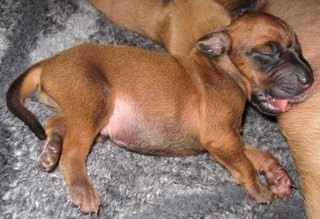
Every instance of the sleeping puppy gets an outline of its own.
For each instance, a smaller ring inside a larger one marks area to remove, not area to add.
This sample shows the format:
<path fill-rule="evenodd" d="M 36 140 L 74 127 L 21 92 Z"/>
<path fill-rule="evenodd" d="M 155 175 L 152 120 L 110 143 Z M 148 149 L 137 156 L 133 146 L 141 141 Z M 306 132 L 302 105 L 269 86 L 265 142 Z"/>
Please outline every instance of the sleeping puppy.
<path fill-rule="evenodd" d="M 270 154 L 255 149 L 245 144 L 240 136 L 241 121 L 246 99 L 253 101 L 261 111 L 268 114 L 277 115 L 288 109 L 288 100 L 301 101 L 313 81 L 311 70 L 302 58 L 295 35 L 287 25 L 275 17 L 263 14 L 252 13 L 240 17 L 222 30 L 205 36 L 193 43 L 193 48 L 189 53 L 179 56 L 172 56 L 166 53 L 153 52 L 131 47 L 121 47 L 86 44 L 75 47 L 38 63 L 29 68 L 14 81 L 8 91 L 6 99 L 9 110 L 29 126 L 38 138 L 43 140 L 43 153 L 40 158 L 41 164 L 49 170 L 55 166 L 61 153 L 60 166 L 70 194 L 70 201 L 84 213 L 98 212 L 100 200 L 86 173 L 86 160 L 92 144 L 96 138 L 107 138 L 120 146 L 139 153 L 169 156 L 184 156 L 207 151 L 211 156 L 225 166 L 250 197 L 259 203 L 272 203 L 275 195 L 284 199 L 292 194 L 292 183 L 289 176 Z M 56 109 L 56 113 L 48 118 L 45 131 L 33 113 L 23 106 L 23 102 L 35 89 L 39 89 L 39 99 Z M 262 185 L 257 178 L 256 171 L 262 172 L 267 180 L 268 186 Z M 251 32 L 244 37 L 245 30 L 249 28 Z M 287 55 L 283 58 L 278 55 L 280 51 Z"/>

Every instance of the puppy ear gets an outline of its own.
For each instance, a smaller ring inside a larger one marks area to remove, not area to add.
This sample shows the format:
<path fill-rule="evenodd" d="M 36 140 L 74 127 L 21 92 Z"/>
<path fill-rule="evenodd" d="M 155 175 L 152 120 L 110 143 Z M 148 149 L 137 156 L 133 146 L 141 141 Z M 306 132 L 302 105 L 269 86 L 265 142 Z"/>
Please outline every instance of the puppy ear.
<path fill-rule="evenodd" d="M 212 33 L 198 40 L 197 45 L 197 49 L 202 52 L 202 53 L 207 54 L 213 57 L 217 57 L 227 53 L 231 48 L 231 39 L 227 31 L 222 31 L 218 32 Z"/>

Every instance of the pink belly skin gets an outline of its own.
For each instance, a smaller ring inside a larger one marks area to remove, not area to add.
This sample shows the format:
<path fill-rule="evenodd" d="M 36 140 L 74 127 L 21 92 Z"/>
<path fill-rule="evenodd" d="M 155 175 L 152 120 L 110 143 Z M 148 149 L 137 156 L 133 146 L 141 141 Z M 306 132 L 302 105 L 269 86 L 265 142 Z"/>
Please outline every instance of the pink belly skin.
<path fill-rule="evenodd" d="M 192 136 L 182 129 L 181 124 L 172 117 L 167 115 L 165 116 L 162 112 L 157 113 L 154 106 L 152 109 L 154 116 L 145 116 L 151 113 L 145 111 L 148 110 L 148 106 L 137 105 L 131 98 L 116 98 L 113 111 L 106 126 L 99 132 L 105 136 L 109 136 L 110 140 L 116 144 L 129 150 L 145 154 L 172 156 L 182 156 L 196 154 L 203 152 L 204 150 L 197 137 Z M 141 107 L 143 107 L 144 111 L 140 110 Z"/>
<path fill-rule="evenodd" d="M 109 137 L 112 141 L 120 146 L 126 146 L 134 140 L 134 136 L 136 135 L 137 131 L 141 129 L 139 126 L 139 120 L 141 120 L 141 116 L 139 116 L 137 109 L 136 110 L 133 103 L 127 99 L 116 99 L 115 102 L 114 110 L 106 126 L 101 130 L 101 134 Z"/>

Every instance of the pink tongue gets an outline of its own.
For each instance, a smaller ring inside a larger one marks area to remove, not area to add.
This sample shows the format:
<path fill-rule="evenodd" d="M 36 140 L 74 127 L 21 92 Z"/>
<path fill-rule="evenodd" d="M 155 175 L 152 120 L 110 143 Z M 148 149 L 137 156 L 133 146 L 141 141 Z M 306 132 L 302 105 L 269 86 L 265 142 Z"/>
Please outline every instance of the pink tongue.
<path fill-rule="evenodd" d="M 286 99 L 276 99 L 276 102 L 278 106 L 282 112 L 285 112 L 288 106 L 288 100 Z"/>

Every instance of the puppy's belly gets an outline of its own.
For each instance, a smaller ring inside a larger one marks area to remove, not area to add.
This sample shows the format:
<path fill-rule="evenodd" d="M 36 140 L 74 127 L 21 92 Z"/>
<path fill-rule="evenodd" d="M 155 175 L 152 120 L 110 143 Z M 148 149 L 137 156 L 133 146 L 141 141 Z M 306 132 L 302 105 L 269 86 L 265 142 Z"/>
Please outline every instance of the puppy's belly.
<path fill-rule="evenodd" d="M 120 146 L 132 151 L 143 154 L 167 156 L 184 156 L 202 153 L 206 150 L 201 145 L 198 138 L 192 135 L 173 118 L 167 115 L 169 114 L 164 115 L 158 110 L 151 110 L 147 106 L 147 112 L 142 110 L 132 101 L 124 99 L 117 99 L 115 102 L 115 106 L 112 114 L 106 126 L 100 132 L 102 135 L 109 136 L 110 140 Z"/>

